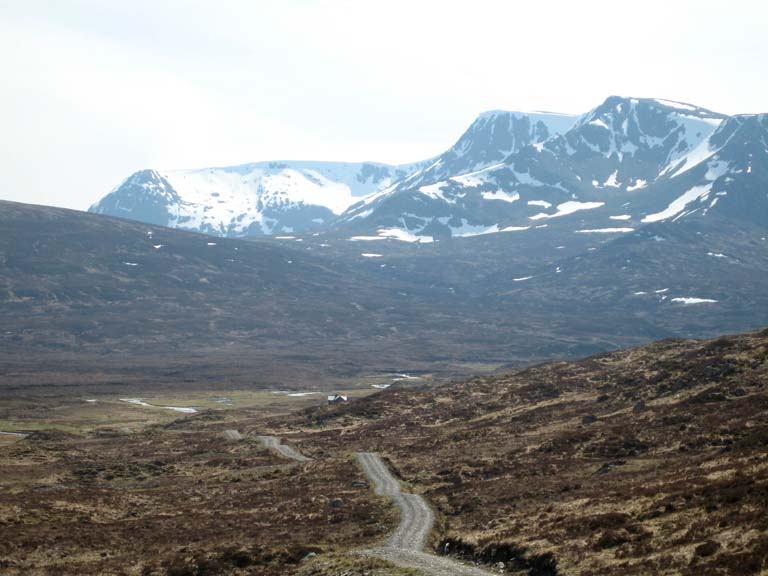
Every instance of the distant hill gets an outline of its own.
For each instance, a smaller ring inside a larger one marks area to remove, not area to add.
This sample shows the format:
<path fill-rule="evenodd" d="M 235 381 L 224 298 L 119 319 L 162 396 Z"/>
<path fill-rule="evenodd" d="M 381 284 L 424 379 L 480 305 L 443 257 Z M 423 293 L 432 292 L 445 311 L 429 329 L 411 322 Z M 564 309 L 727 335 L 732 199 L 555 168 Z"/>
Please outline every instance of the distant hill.
<path fill-rule="evenodd" d="M 0 204 L 0 384 L 5 389 L 51 391 L 63 386 L 162 387 L 306 387 L 367 386 L 365 377 L 412 371 L 432 378 L 455 377 L 549 359 L 575 357 L 671 336 L 698 337 L 768 326 L 768 249 L 763 226 L 739 215 L 711 214 L 706 218 L 653 222 L 633 232 L 618 235 L 578 234 L 552 225 L 528 235 L 494 234 L 422 244 L 386 239 L 353 239 L 332 233 L 253 241 L 220 238 L 75 211 L 4 202 Z"/>

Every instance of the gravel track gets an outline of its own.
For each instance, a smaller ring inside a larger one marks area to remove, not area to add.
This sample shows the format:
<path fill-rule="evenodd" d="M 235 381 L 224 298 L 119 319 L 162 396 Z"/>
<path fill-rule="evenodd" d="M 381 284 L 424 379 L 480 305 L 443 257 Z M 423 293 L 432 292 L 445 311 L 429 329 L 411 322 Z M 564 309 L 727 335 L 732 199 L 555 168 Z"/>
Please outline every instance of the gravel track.
<path fill-rule="evenodd" d="M 268 448 L 274 450 L 284 457 L 301 462 L 306 462 L 312 459 L 301 454 L 291 447 L 281 443 L 280 439 L 272 436 L 258 436 L 259 440 Z"/>
<path fill-rule="evenodd" d="M 383 547 L 361 551 L 362 554 L 379 557 L 401 567 L 420 570 L 425 576 L 491 576 L 491 572 L 455 561 L 451 559 L 424 552 L 425 547 L 434 522 L 433 512 L 423 497 L 419 495 L 401 492 L 400 484 L 377 454 L 373 453 L 358 453 L 357 458 L 364 472 L 373 483 L 376 494 L 391 497 L 401 512 L 400 523 Z"/>

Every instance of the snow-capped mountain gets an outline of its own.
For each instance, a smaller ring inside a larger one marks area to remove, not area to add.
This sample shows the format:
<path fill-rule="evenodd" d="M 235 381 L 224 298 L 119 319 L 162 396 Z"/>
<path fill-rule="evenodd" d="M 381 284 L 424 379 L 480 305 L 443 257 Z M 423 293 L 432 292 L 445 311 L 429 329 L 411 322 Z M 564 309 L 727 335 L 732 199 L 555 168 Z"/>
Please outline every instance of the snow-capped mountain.
<path fill-rule="evenodd" d="M 450 149 L 430 161 L 400 166 L 369 163 L 266 162 L 227 168 L 175 171 L 144 170 L 133 175 L 90 209 L 94 212 L 224 236 L 280 235 L 312 230 L 342 235 L 427 242 L 448 238 L 511 232 L 532 233 L 546 227 L 582 234 L 624 234 L 651 223 L 719 214 L 768 225 L 768 146 L 767 115 L 726 116 L 694 105 L 658 99 L 612 96 L 584 115 L 492 111 L 480 115 Z"/>
<path fill-rule="evenodd" d="M 697 149 L 717 128 L 726 116 L 693 106 L 664 100 L 613 97 L 581 118 L 572 130 L 545 143 L 543 147 L 568 164 L 579 181 L 584 181 L 596 188 L 608 187 L 631 190 L 641 188 L 662 174 L 691 159 L 686 157 Z"/>
<path fill-rule="evenodd" d="M 564 133 L 572 127 L 578 117 L 573 115 L 542 112 L 518 112 L 497 110 L 482 113 L 452 147 L 423 169 L 414 173 L 397 185 L 400 189 L 434 183 L 448 177 L 457 176 L 478 170 L 501 162 L 511 154 L 518 152 L 529 146 L 542 143 L 550 138 Z"/>
<path fill-rule="evenodd" d="M 363 197 L 386 187 L 415 169 L 417 165 L 395 166 L 373 163 L 296 162 L 262 162 L 231 167 L 168 171 L 144 170 L 134 173 L 101 200 L 90 208 L 91 212 L 122 217 L 165 226 L 183 228 L 221 236 L 246 236 L 300 232 L 326 225 Z"/>
<path fill-rule="evenodd" d="M 340 220 L 357 233 L 422 242 L 448 237 L 473 236 L 492 233 L 533 231 L 548 226 L 568 227 L 573 233 L 620 234 L 630 232 L 644 224 L 708 214 L 713 211 L 768 223 L 766 163 L 766 115 L 729 117 L 696 106 L 664 100 L 611 97 L 560 133 L 555 132 L 539 141 L 532 137 L 502 152 L 484 156 L 475 152 L 473 160 L 444 170 L 451 160 L 464 158 L 454 150 L 488 149 L 486 132 L 469 130 L 453 148 L 432 165 L 351 207 Z"/>

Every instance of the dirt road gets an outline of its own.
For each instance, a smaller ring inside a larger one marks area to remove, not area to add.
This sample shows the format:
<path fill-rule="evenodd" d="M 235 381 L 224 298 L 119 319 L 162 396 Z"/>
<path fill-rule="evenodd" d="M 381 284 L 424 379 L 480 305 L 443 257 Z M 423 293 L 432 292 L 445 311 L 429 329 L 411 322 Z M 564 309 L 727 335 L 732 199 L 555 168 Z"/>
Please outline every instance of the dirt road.
<path fill-rule="evenodd" d="M 301 454 L 289 446 L 282 444 L 279 438 L 271 436 L 258 436 L 259 440 L 267 447 L 277 452 L 283 456 L 290 459 L 301 462 L 306 462 L 312 459 Z"/>
<path fill-rule="evenodd" d="M 375 556 L 391 562 L 401 567 L 420 570 L 425 576 L 491 576 L 490 572 L 449 559 L 424 552 L 428 537 L 434 522 L 434 515 L 428 504 L 420 495 L 401 492 L 400 484 L 377 454 L 371 453 L 358 453 L 357 457 L 364 472 L 373 483 L 377 494 L 391 497 L 400 510 L 401 514 L 400 524 L 383 547 L 362 551 L 363 554 Z"/>

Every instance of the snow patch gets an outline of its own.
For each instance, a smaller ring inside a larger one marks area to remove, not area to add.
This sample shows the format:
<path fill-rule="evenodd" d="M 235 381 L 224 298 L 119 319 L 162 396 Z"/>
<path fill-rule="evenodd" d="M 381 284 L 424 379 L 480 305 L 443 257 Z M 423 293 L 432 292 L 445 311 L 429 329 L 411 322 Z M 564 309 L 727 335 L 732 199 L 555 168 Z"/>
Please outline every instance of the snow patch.
<path fill-rule="evenodd" d="M 465 186 L 472 187 L 477 187 L 482 185 L 492 178 L 490 172 L 503 166 L 503 163 L 497 163 L 477 171 L 457 176 L 450 177 L 450 180 Z"/>
<path fill-rule="evenodd" d="M 719 301 L 712 299 L 693 297 L 677 297 L 671 299 L 671 302 L 680 303 L 686 305 L 700 304 L 707 303 L 716 303 Z"/>
<path fill-rule="evenodd" d="M 277 394 L 284 395 L 290 397 L 305 397 L 307 396 L 321 394 L 321 392 L 317 392 L 313 391 L 309 392 L 298 392 L 286 390 L 278 390 L 276 391 L 272 391 L 273 394 Z"/>
<path fill-rule="evenodd" d="M 378 230 L 378 234 L 383 238 L 389 238 L 400 241 L 411 242 L 431 243 L 435 240 L 430 236 L 419 236 L 407 230 L 393 227 L 394 228 L 383 228 Z"/>
<path fill-rule="evenodd" d="M 707 184 L 693 187 L 671 203 L 666 209 L 658 213 L 645 216 L 642 220 L 643 223 L 650 223 L 668 219 L 681 213 L 686 207 L 689 204 L 709 193 L 712 186 L 712 182 Z"/>
<path fill-rule="evenodd" d="M 163 406 L 150 404 L 145 402 L 140 398 L 127 398 L 119 400 L 131 404 L 146 407 L 163 409 L 189 414 L 197 413 L 197 409 L 190 407 Z"/>
<path fill-rule="evenodd" d="M 668 107 L 674 108 L 679 110 L 690 111 L 696 111 L 696 107 L 691 105 L 675 101 L 668 100 L 662 99 L 653 99 L 657 102 Z"/>
<path fill-rule="evenodd" d="M 603 186 L 617 188 L 621 187 L 617 180 L 617 178 L 618 170 L 615 170 L 608 178 L 604 183 Z"/>
<path fill-rule="evenodd" d="M 626 227 L 624 228 L 611 228 L 593 229 L 589 229 L 577 230 L 576 233 L 622 233 L 631 232 L 635 229 Z"/>
<path fill-rule="evenodd" d="M 350 217 L 349 220 L 362 219 L 366 218 L 372 214 L 373 213 L 373 209 L 371 208 L 358 213 Z"/>
<path fill-rule="evenodd" d="M 447 186 L 449 182 L 443 181 L 431 185 L 421 186 L 418 190 L 423 194 L 433 199 L 441 200 L 446 202 L 450 204 L 455 204 L 457 200 L 447 198 L 442 191 L 442 187 Z"/>
<path fill-rule="evenodd" d="M 535 220 L 559 217 L 571 214 L 578 211 L 598 208 L 604 205 L 604 202 L 589 202 L 567 201 L 569 202 L 562 203 L 557 206 L 557 212 L 553 214 L 540 213 L 530 217 L 531 220 Z"/>
<path fill-rule="evenodd" d="M 392 381 L 413 380 L 422 380 L 423 378 L 405 373 L 394 373 L 393 376 Z"/>
<path fill-rule="evenodd" d="M 730 167 L 727 162 L 721 161 L 712 161 L 708 162 L 707 167 L 707 171 L 705 177 L 707 180 L 714 181 L 728 172 Z"/>
<path fill-rule="evenodd" d="M 520 195 L 517 193 L 507 193 L 499 190 L 492 192 L 482 192 L 482 198 L 488 200 L 498 200 L 507 202 L 512 203 L 520 199 Z"/>
<path fill-rule="evenodd" d="M 529 226 L 521 227 L 512 226 L 501 228 L 496 224 L 490 226 L 482 225 L 472 225 L 468 223 L 466 219 L 461 219 L 462 225 L 458 227 L 450 227 L 452 237 L 469 237 L 496 233 L 505 232 L 522 231 L 530 228 Z M 450 219 L 446 217 L 436 219 L 445 225 Z"/>
<path fill-rule="evenodd" d="M 668 159 L 666 167 L 661 171 L 660 176 L 668 175 L 674 177 L 681 175 L 711 157 L 716 152 L 711 148 L 709 137 L 720 124 L 721 120 L 716 119 L 687 117 L 679 119 L 682 125 L 682 131 L 679 136 L 678 144 L 672 149 L 677 150 L 682 148 L 682 152 L 673 152 Z"/>

